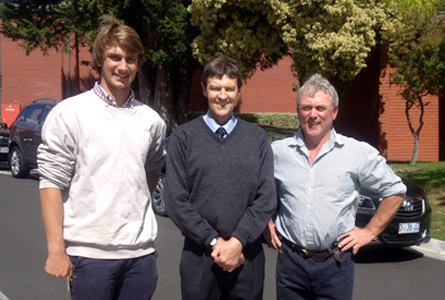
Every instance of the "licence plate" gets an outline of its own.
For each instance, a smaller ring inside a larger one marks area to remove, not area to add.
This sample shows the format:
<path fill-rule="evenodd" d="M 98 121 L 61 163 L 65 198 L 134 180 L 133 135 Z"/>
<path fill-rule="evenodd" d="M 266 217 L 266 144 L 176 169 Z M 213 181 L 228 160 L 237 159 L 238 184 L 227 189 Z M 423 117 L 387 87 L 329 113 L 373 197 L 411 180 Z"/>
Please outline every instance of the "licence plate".
<path fill-rule="evenodd" d="M 420 231 L 420 222 L 412 222 L 408 223 L 399 223 L 399 226 L 398 233 L 401 234 L 416 233 Z"/>
<path fill-rule="evenodd" d="M 7 147 L 0 147 L 0 153 L 9 153 L 9 148 Z"/>

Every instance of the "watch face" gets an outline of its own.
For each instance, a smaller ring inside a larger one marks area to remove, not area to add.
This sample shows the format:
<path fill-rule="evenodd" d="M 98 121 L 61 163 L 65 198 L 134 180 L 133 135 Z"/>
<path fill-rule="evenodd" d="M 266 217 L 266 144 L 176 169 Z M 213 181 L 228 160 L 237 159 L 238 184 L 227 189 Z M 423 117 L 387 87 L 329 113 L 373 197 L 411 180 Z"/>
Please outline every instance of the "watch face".
<path fill-rule="evenodd" d="M 210 243 L 210 247 L 211 245 L 212 247 L 216 245 L 218 240 L 218 238 L 215 238 L 213 239 L 212 240 Z"/>

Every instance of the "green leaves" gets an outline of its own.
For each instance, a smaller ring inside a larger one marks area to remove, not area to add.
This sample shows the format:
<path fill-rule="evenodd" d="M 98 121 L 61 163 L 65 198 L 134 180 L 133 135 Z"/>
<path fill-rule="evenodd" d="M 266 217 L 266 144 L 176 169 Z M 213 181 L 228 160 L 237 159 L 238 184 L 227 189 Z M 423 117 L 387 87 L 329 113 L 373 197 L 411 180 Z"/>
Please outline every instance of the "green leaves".
<path fill-rule="evenodd" d="M 391 77 L 391 82 L 401 86 L 401 96 L 409 103 L 414 103 L 423 102 L 422 98 L 426 95 L 439 95 L 445 81 L 445 25 L 443 19 L 438 18 L 434 15 L 419 13 L 414 9 L 404 13 L 404 24 L 399 27 L 392 37 L 395 42 L 391 44 L 390 53 L 390 66 L 395 70 Z"/>

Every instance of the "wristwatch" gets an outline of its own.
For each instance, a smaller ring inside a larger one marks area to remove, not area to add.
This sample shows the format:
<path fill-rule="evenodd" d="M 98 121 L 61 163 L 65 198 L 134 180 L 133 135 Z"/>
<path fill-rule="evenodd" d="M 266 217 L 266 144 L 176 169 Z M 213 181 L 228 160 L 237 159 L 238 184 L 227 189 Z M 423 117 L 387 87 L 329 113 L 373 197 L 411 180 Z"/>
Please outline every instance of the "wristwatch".
<path fill-rule="evenodd" d="M 218 236 L 214 238 L 213 238 L 210 243 L 211 248 L 212 247 L 216 245 L 218 241 L 218 239 L 221 237 Z"/>

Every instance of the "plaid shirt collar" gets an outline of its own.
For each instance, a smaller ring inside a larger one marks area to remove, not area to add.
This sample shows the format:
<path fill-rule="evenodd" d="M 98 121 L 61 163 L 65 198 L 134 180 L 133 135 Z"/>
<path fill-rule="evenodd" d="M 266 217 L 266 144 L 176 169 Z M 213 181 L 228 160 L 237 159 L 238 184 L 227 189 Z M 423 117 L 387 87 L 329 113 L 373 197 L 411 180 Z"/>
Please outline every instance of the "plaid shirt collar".
<path fill-rule="evenodd" d="M 96 82 L 94 86 L 94 91 L 96 95 L 106 103 L 111 106 L 116 107 L 118 107 L 116 102 L 116 98 L 110 95 L 100 86 L 99 82 Z M 134 97 L 134 93 L 132 89 L 130 91 L 130 95 L 123 105 L 122 108 L 132 108 L 133 106 Z"/>

